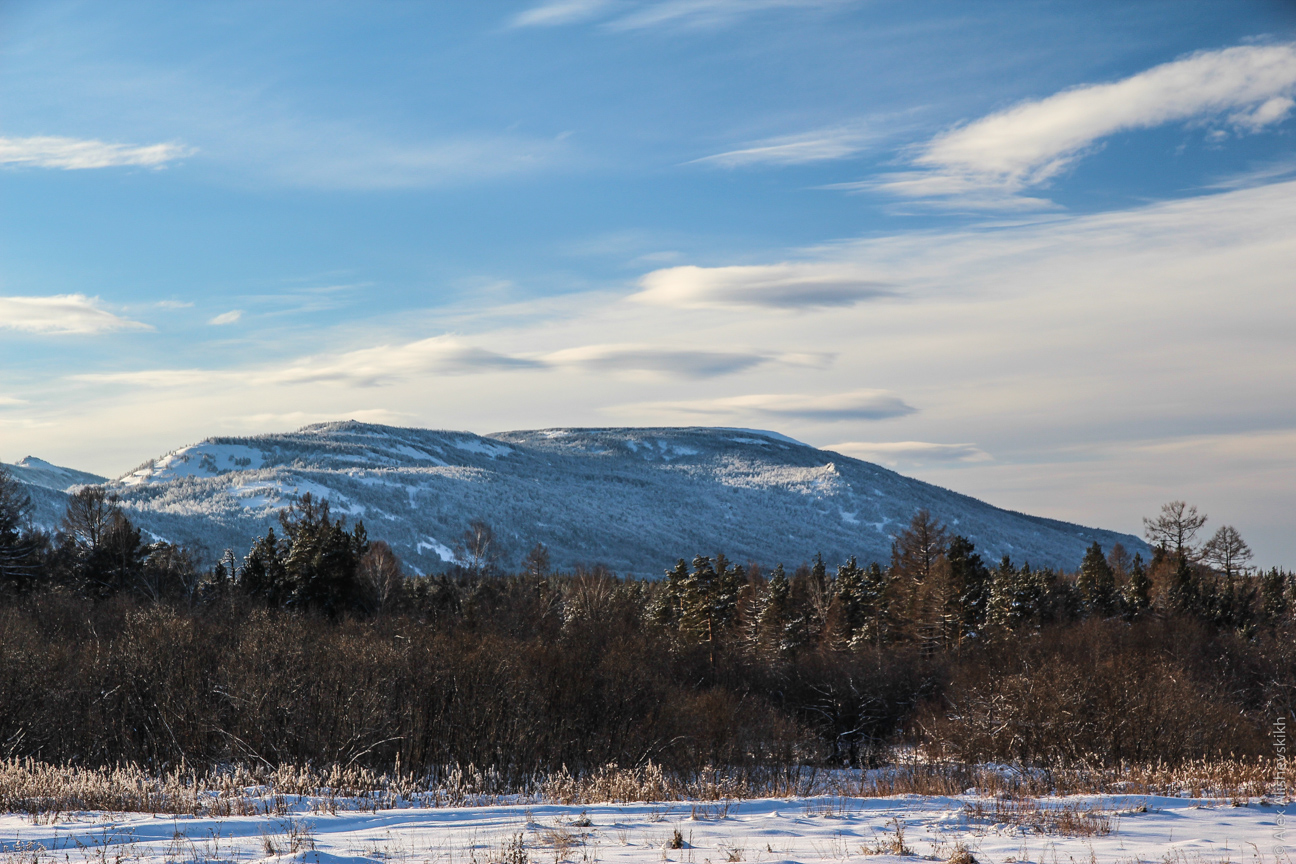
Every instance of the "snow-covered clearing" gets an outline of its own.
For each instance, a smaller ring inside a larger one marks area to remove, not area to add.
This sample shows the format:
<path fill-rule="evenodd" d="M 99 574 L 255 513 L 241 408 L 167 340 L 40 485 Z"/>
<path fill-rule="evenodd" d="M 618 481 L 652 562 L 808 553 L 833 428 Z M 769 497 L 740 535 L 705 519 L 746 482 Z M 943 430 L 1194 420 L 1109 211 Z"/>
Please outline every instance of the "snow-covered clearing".
<path fill-rule="evenodd" d="M 522 805 L 349 811 L 320 799 L 290 798 L 265 802 L 272 815 L 214 818 L 136 814 L 64 813 L 56 818 L 0 815 L 0 861 L 27 864 L 66 862 L 318 862 L 444 862 L 448 864 L 516 864 L 628 862 L 839 862 L 865 860 L 885 864 L 949 859 L 964 847 L 982 864 L 1010 862 L 1041 864 L 1162 862 L 1166 864 L 1288 864 L 1294 857 L 1283 845 L 1282 807 L 1254 799 L 1240 807 L 1227 800 L 1134 796 L 1079 796 L 1039 799 L 1039 808 L 1076 815 L 1070 834 L 1032 818 L 995 822 L 1009 806 L 1037 813 L 1035 802 L 1006 803 L 968 795 L 955 798 L 909 795 L 884 798 L 828 798 L 760 799 L 731 802 L 606 804 L 586 806 Z M 898 826 L 909 854 L 895 855 Z"/>

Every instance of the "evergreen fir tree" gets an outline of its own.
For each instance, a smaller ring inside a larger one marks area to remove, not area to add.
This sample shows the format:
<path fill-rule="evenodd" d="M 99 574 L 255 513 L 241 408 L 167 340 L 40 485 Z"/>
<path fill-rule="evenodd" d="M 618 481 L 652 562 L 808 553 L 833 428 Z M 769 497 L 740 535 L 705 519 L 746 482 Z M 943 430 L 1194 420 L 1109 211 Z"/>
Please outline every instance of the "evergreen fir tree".
<path fill-rule="evenodd" d="M 866 610 L 864 592 L 864 571 L 859 568 L 856 557 L 852 556 L 844 564 L 839 565 L 833 585 L 833 596 L 829 610 L 827 632 L 829 642 L 836 647 L 844 647 L 850 644 L 864 624 Z"/>
<path fill-rule="evenodd" d="M 1140 554 L 1136 554 L 1130 569 L 1130 576 L 1122 596 L 1124 612 L 1127 618 L 1134 619 L 1144 614 L 1151 606 L 1151 594 L 1152 584 L 1147 574 Z"/>
<path fill-rule="evenodd" d="M 1090 614 L 1107 615 L 1113 611 L 1116 598 L 1116 590 L 1114 573 L 1099 544 L 1095 541 L 1088 549 L 1082 562 L 1077 580 L 1077 585 L 1085 608 Z"/>
<path fill-rule="evenodd" d="M 686 584 L 690 575 L 687 563 L 681 557 L 673 569 L 666 571 L 666 579 L 657 593 L 649 612 L 649 618 L 655 624 L 673 629 L 678 629 L 683 607 L 683 598 Z"/>
<path fill-rule="evenodd" d="M 768 584 L 766 601 L 762 610 L 759 623 L 762 644 L 766 653 L 778 655 L 785 652 L 789 647 L 786 642 L 786 632 L 789 624 L 790 612 L 790 583 L 780 562 L 771 574 Z"/>
<path fill-rule="evenodd" d="M 1197 614 L 1202 611 L 1201 606 L 1200 586 L 1196 575 L 1186 555 L 1175 555 L 1173 561 L 1174 565 L 1167 597 L 1169 608 L 1173 611 L 1182 614 Z"/>
<path fill-rule="evenodd" d="M 1261 577 L 1261 609 L 1263 618 L 1265 622 L 1272 625 L 1281 621 L 1286 617 L 1288 605 L 1283 574 L 1276 567 L 1272 569 Z"/>
<path fill-rule="evenodd" d="M 991 593 L 991 574 L 976 551 L 974 544 L 966 537 L 956 535 L 949 542 L 947 554 L 951 584 L 956 594 L 954 611 L 957 617 L 960 636 L 975 635 L 985 622 Z"/>
<path fill-rule="evenodd" d="M 862 627 L 856 634 L 854 642 L 856 646 L 870 643 L 876 646 L 881 645 L 889 637 L 889 612 L 890 608 L 889 581 L 886 573 L 878 562 L 873 562 L 863 574 L 861 585 L 861 605 L 863 609 L 864 621 Z"/>

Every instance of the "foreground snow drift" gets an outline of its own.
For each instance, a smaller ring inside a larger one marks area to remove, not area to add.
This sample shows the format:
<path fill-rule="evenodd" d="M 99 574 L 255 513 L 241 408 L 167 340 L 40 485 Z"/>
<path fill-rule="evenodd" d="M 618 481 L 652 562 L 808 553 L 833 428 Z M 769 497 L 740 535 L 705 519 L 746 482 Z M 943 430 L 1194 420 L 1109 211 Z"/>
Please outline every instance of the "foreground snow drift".
<path fill-rule="evenodd" d="M 266 801 L 274 815 L 208 818 L 92 813 L 62 814 L 51 824 L 34 824 L 30 816 L 0 816 L 0 856 L 17 864 L 68 862 L 216 862 L 295 861 L 324 863 L 381 861 L 504 864 L 555 862 L 800 862 L 868 859 L 882 864 L 925 859 L 948 860 L 965 848 L 978 862 L 1050 864 L 1117 862 L 1288 864 L 1293 856 L 1281 846 L 1283 808 L 1262 801 L 1234 807 L 1227 800 L 1126 796 L 1075 796 L 1022 804 L 975 797 L 945 798 L 905 796 L 888 798 L 765 799 L 736 802 L 573 806 L 531 805 L 331 812 L 319 798 Z M 1070 819 L 1049 819 L 1048 813 L 1070 814 Z"/>

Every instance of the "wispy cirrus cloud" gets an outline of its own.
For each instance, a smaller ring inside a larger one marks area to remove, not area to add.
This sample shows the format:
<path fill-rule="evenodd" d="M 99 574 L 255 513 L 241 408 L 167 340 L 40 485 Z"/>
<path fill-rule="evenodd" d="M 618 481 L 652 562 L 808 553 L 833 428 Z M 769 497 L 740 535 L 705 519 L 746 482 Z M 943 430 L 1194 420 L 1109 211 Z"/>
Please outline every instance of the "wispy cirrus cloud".
<path fill-rule="evenodd" d="M 85 335 L 127 330 L 151 330 L 149 325 L 116 315 L 104 308 L 98 299 L 79 294 L 44 296 L 18 296 L 0 297 L 0 327 L 33 333 L 52 334 L 80 334 Z"/>
<path fill-rule="evenodd" d="M 37 136 L 20 138 L 0 137 L 0 164 L 18 165 L 69 170 L 78 170 L 128 166 L 158 167 L 196 152 L 193 148 L 175 142 L 146 145 L 136 145 L 104 142 L 96 139 L 79 139 L 55 136 Z"/>
<path fill-rule="evenodd" d="M 798 366 L 822 368 L 830 363 L 835 354 L 807 354 L 736 351 L 727 352 L 675 349 L 644 345 L 592 345 L 562 350 L 545 356 L 546 362 L 556 366 L 570 366 L 597 372 L 631 371 L 657 373 L 693 379 L 710 378 L 744 371 L 766 363 L 775 362 Z"/>
<path fill-rule="evenodd" d="M 686 308 L 760 307 L 778 309 L 800 309 L 850 306 L 865 300 L 895 295 L 893 287 L 877 279 L 864 267 L 848 263 L 799 262 L 762 265 L 715 267 L 681 266 L 653 271 L 640 278 L 641 291 L 631 296 L 634 301 L 648 304 Z"/>
<path fill-rule="evenodd" d="M 659 0 L 655 2 L 635 2 L 631 0 L 547 0 L 524 11 L 512 19 L 513 26 L 523 27 L 556 26 L 603 18 L 608 29 L 625 31 L 665 27 L 703 28 L 727 25 L 761 12 L 781 9 L 798 10 L 843 5 L 853 0 Z"/>
<path fill-rule="evenodd" d="M 277 142 L 270 148 L 272 169 L 277 176 L 294 185 L 335 189 L 392 189 L 452 186 L 533 172 L 562 163 L 570 151 L 563 136 L 548 138 L 507 134 L 467 135 L 422 141 L 401 142 L 376 139 L 363 132 L 338 130 L 329 136 L 326 123 L 318 132 L 304 129 L 285 142 Z M 320 138 L 331 141 L 329 148 L 318 148 Z"/>
<path fill-rule="evenodd" d="M 762 165 L 786 166 L 847 158 L 862 151 L 877 136 L 862 128 L 847 127 L 817 130 L 794 135 L 772 137 L 749 143 L 743 147 L 692 160 L 691 164 L 703 164 L 726 168 L 735 168 Z"/>
<path fill-rule="evenodd" d="M 1040 100 L 1028 101 L 947 131 L 916 149 L 910 170 L 886 174 L 879 178 L 829 187 L 848 190 L 875 189 L 914 199 L 998 208 L 1017 208 L 1050 205 L 1046 200 L 1021 195 L 1025 190 L 1045 185 L 1111 135 L 1176 122 L 1221 120 L 1240 132 L 1255 132 L 1286 119 L 1296 103 L 1296 44 L 1245 46 L 1198 53 L 1115 82 L 1077 87 Z"/>
<path fill-rule="evenodd" d="M 756 394 L 715 399 L 663 402 L 626 406 L 621 409 L 639 412 L 648 409 L 657 412 L 716 418 L 743 416 L 759 416 L 829 422 L 849 420 L 879 420 L 912 414 L 918 411 L 894 393 L 884 390 L 862 389 L 847 392 L 821 395 L 787 394 Z"/>
<path fill-rule="evenodd" d="M 857 458 L 889 465 L 932 462 L 948 463 L 953 462 L 980 462 L 991 461 L 992 457 L 974 444 L 946 444 L 917 441 L 900 441 L 896 442 L 846 442 L 830 445 L 822 448 Z"/>
<path fill-rule="evenodd" d="M 238 322 L 242 317 L 244 311 L 236 309 L 216 315 L 207 322 L 210 325 L 219 326 L 232 324 Z"/>
<path fill-rule="evenodd" d="M 609 8 L 609 0 L 553 0 L 536 5 L 516 15 L 511 22 L 515 27 L 536 27 L 557 26 L 574 23 L 592 18 Z"/>

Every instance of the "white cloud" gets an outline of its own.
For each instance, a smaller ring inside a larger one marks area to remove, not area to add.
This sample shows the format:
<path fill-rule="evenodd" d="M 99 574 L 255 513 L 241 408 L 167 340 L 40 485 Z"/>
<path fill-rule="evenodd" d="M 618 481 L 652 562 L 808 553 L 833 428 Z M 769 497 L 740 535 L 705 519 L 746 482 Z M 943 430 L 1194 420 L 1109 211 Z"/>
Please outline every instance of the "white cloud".
<path fill-rule="evenodd" d="M 730 24 L 744 17 L 767 10 L 784 9 L 809 9 L 842 4 L 850 0 L 664 0 L 664 2 L 645 3 L 635 10 L 611 22 L 610 28 L 620 30 L 646 29 L 659 26 L 708 27 Z"/>
<path fill-rule="evenodd" d="M 825 422 L 848 420 L 879 420 L 911 414 L 917 410 L 889 391 L 864 389 L 841 393 L 821 395 L 781 394 L 755 394 L 742 396 L 622 406 L 619 410 L 640 413 L 644 410 L 709 417 L 750 416 L 776 417 Z"/>
<path fill-rule="evenodd" d="M 590 345 L 558 351 L 545 356 L 545 360 L 554 365 L 576 367 L 596 372 L 635 371 L 662 373 L 691 378 L 707 378 L 742 371 L 769 361 L 770 356 L 749 352 L 722 352 L 695 350 L 674 350 L 648 345 Z"/>
<path fill-rule="evenodd" d="M 239 321 L 243 315 L 243 311 L 237 309 L 216 315 L 208 321 L 208 324 L 217 326 L 235 323 Z"/>
<path fill-rule="evenodd" d="M 128 166 L 156 167 L 194 153 L 193 149 L 177 143 L 162 143 L 142 146 L 110 143 L 92 139 L 79 139 L 51 136 L 20 138 L 0 137 L 0 164 L 15 164 L 72 170 Z"/>
<path fill-rule="evenodd" d="M 518 27 L 553 26 L 578 23 L 598 17 L 610 18 L 606 26 L 612 30 L 637 30 L 668 26 L 698 28 L 728 25 L 756 13 L 779 9 L 811 9 L 848 3 L 852 0 L 659 0 L 655 2 L 634 2 L 630 0 L 549 0 L 524 11 L 512 19 L 512 25 Z"/>
<path fill-rule="evenodd" d="M 407 378 L 438 374 L 455 375 L 486 371 L 538 368 L 544 365 L 535 360 L 505 355 L 466 344 L 451 336 L 439 336 L 401 345 L 361 349 L 334 356 L 323 355 L 302 359 L 286 367 L 268 372 L 268 379 L 274 383 L 289 384 L 330 381 L 357 386 L 373 386 Z"/>
<path fill-rule="evenodd" d="M 795 135 L 770 138 L 754 142 L 743 148 L 720 153 L 694 160 L 697 164 L 710 164 L 726 168 L 732 168 L 763 164 L 772 165 L 792 165 L 845 158 L 861 151 L 872 136 L 860 129 L 845 128 L 821 130 Z"/>
<path fill-rule="evenodd" d="M 781 309 L 851 306 L 863 300 L 892 295 L 893 291 L 866 268 L 851 264 L 807 262 L 749 266 L 734 266 L 705 268 L 689 265 L 652 271 L 640 279 L 641 290 L 630 299 L 649 304 L 686 308 L 729 307 L 761 307 Z"/>
<path fill-rule="evenodd" d="M 233 383 L 244 377 L 239 372 L 196 369 L 155 369 L 147 370 L 101 373 L 85 373 L 69 376 L 69 380 L 99 384 L 119 384 L 138 387 L 155 388 L 180 388 L 201 387 L 220 382 Z"/>
<path fill-rule="evenodd" d="M 1255 131 L 1286 118 L 1294 104 L 1291 97 L 1296 87 L 1296 44 L 1245 46 L 1195 54 L 1112 83 L 1081 86 L 1040 100 L 1026 102 L 943 133 L 919 149 L 912 162 L 916 170 L 887 175 L 879 180 L 837 187 L 879 188 L 913 198 L 955 198 L 964 203 L 1020 205 L 1034 202 L 1011 199 L 1023 190 L 1047 183 L 1107 136 L 1123 131 L 1150 128 L 1170 123 L 1222 116 L 1241 129 Z"/>
<path fill-rule="evenodd" d="M 868 461 L 891 465 L 907 463 L 946 462 L 982 462 L 991 460 L 989 454 L 972 444 L 944 444 L 916 441 L 894 442 L 845 442 L 826 446 L 825 449 Z"/>
<path fill-rule="evenodd" d="M 517 15 L 512 22 L 513 26 L 521 27 L 536 26 L 554 26 L 573 23 L 591 18 L 610 6 L 607 0 L 551 0 L 528 9 Z"/>
<path fill-rule="evenodd" d="M 9 407 L 13 407 L 28 404 L 28 400 L 10 396 L 0 395 L 0 408 Z"/>
<path fill-rule="evenodd" d="M 551 138 L 517 135 L 471 135 L 420 142 L 403 142 L 380 139 L 368 132 L 342 128 L 332 123 L 304 124 L 282 140 L 268 141 L 261 153 L 278 177 L 291 184 L 334 189 L 392 189 L 449 186 L 528 173 L 562 163 L 572 149 L 566 136 Z M 231 153 L 231 158 L 240 158 L 242 153 Z M 328 141 L 328 147 L 320 147 L 320 141 Z"/>
<path fill-rule="evenodd" d="M 0 297 L 0 327 L 29 332 L 57 334 L 92 334 L 125 330 L 152 330 L 148 325 L 118 316 L 102 308 L 98 299 L 79 294 L 68 295 Z"/>

